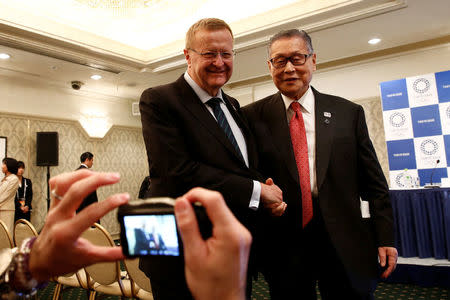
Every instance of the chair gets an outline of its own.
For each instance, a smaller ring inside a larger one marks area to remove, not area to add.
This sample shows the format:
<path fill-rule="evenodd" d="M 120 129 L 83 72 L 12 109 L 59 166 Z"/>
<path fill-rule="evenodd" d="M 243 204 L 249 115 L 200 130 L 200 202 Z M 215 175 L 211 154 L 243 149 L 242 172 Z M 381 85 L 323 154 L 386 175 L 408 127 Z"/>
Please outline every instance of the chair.
<path fill-rule="evenodd" d="M 31 237 L 35 237 L 39 236 L 33 225 L 28 221 L 24 219 L 20 219 L 15 222 L 14 229 L 14 244 L 16 247 L 20 247 L 23 241 L 28 238 Z"/>
<path fill-rule="evenodd" d="M 153 296 L 150 281 L 148 277 L 139 268 L 139 259 L 127 259 L 123 261 L 131 282 L 131 286 L 133 294 L 133 297 L 140 299 L 149 300 L 154 300 Z"/>
<path fill-rule="evenodd" d="M 54 290 L 53 296 L 53 300 L 57 300 L 60 299 L 65 287 L 74 288 L 81 288 L 86 290 L 89 297 L 89 292 L 87 280 L 87 275 L 85 270 L 81 269 L 74 273 L 66 274 L 67 275 L 58 276 L 55 280 L 57 284 Z"/>
<path fill-rule="evenodd" d="M 85 268 L 88 278 L 87 282 L 90 293 L 89 300 L 95 300 L 97 292 L 124 297 L 132 298 L 132 283 L 129 279 L 123 278 L 120 269 L 120 263 L 118 261 L 114 262 L 98 263 Z M 100 246 L 106 246 L 110 247 L 115 246 L 112 238 L 106 229 L 99 224 L 95 223 L 93 227 L 91 227 L 82 234 L 82 237 L 94 244 Z"/>
<path fill-rule="evenodd" d="M 9 248 L 13 248 L 14 246 L 13 241 L 10 235 L 7 227 L 5 223 L 1 220 L 0 221 L 0 250 L 2 249 Z"/>

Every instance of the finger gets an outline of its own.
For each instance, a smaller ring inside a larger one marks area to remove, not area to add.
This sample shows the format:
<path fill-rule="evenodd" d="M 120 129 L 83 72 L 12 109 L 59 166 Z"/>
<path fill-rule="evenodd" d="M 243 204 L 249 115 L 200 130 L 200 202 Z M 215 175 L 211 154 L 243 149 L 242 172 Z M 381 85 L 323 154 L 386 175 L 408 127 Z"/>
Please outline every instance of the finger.
<path fill-rule="evenodd" d="M 125 259 L 121 246 L 109 247 L 92 245 L 92 253 L 90 252 L 86 255 L 92 256 L 93 261 L 92 262 L 92 263 L 103 262 L 107 262 L 120 260 Z"/>
<path fill-rule="evenodd" d="M 278 205 L 272 209 L 272 213 L 276 216 L 281 216 L 284 211 L 284 207 L 281 202 L 281 204 L 279 205 Z"/>
<path fill-rule="evenodd" d="M 92 175 L 83 179 L 77 181 L 72 184 L 65 194 L 62 202 L 58 206 L 58 210 L 64 213 L 70 215 L 74 213 L 79 206 L 85 197 L 98 188 L 98 187 L 115 183 L 120 180 L 120 174 L 116 173 L 98 173 L 92 172 Z"/>
<path fill-rule="evenodd" d="M 131 196 L 127 193 L 122 194 L 115 194 L 100 202 L 94 203 L 88 206 L 80 212 L 74 217 L 68 223 L 71 229 L 70 232 L 72 236 L 78 237 L 83 232 L 91 226 L 98 220 L 111 211 L 120 206 L 127 203 Z"/>
<path fill-rule="evenodd" d="M 382 278 L 387 278 L 394 270 L 394 265 L 389 264 L 388 268 L 383 272 L 382 276 L 385 276 Z"/>
<path fill-rule="evenodd" d="M 64 196 L 67 191 L 74 182 L 93 175 L 93 172 L 88 170 L 84 169 L 75 172 L 63 173 L 51 178 L 49 181 L 49 186 L 50 190 L 60 196 Z M 50 210 L 57 206 L 61 200 L 51 196 Z"/>
<path fill-rule="evenodd" d="M 381 248 L 378 252 L 379 252 L 379 258 L 381 267 L 385 267 L 386 263 L 386 252 L 385 250 Z"/>
<path fill-rule="evenodd" d="M 194 188 L 187 193 L 185 197 L 188 201 L 192 203 L 197 201 L 201 203 L 205 208 L 207 214 L 214 228 L 223 227 L 228 227 L 231 222 L 237 222 L 237 220 L 225 203 L 221 193 L 201 188 Z"/>
<path fill-rule="evenodd" d="M 272 178 L 268 178 L 265 183 L 265 184 L 269 185 L 273 185 L 274 183 Z"/>
<path fill-rule="evenodd" d="M 201 247 L 202 247 L 203 240 L 200 233 L 196 217 L 193 208 L 191 204 L 185 197 L 181 197 L 176 200 L 175 205 L 175 214 L 178 226 L 182 240 L 184 245 L 189 245 L 189 249 L 193 251 L 185 251 L 185 255 L 188 260 L 190 255 L 191 254 L 199 255 L 202 251 Z"/>
<path fill-rule="evenodd" d="M 388 264 L 388 268 L 383 272 L 382 276 L 383 278 L 387 278 L 396 268 L 397 262 L 397 256 L 396 250 L 393 254 L 391 250 L 391 253 L 387 256 Z"/>

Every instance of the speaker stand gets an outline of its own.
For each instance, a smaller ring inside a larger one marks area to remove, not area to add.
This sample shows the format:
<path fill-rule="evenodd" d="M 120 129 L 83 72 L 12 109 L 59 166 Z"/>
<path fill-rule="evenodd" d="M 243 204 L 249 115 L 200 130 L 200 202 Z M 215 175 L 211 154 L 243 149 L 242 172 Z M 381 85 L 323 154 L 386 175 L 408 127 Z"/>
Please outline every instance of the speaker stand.
<path fill-rule="evenodd" d="M 49 210 L 50 204 L 50 190 L 49 186 L 50 174 L 50 166 L 47 166 L 47 211 Z"/>

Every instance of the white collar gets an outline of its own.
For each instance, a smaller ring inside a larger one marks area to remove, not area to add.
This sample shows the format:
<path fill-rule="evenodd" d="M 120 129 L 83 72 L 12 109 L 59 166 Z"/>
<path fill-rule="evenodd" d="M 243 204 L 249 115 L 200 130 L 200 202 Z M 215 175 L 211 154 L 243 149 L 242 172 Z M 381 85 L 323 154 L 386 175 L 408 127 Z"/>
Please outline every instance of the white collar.
<path fill-rule="evenodd" d="M 314 95 L 312 91 L 311 86 L 309 86 L 307 90 L 302 96 L 300 99 L 293 99 L 288 97 L 283 94 L 281 94 L 286 110 L 289 108 L 291 103 L 295 101 L 298 101 L 306 112 L 308 113 L 312 113 L 314 109 Z"/>
<path fill-rule="evenodd" d="M 191 87 L 202 102 L 203 103 L 205 103 L 212 98 L 212 97 L 195 82 L 188 73 L 187 70 L 184 74 L 184 78 Z M 219 91 L 215 98 L 220 98 L 223 102 L 223 98 L 221 89 L 219 89 Z"/>

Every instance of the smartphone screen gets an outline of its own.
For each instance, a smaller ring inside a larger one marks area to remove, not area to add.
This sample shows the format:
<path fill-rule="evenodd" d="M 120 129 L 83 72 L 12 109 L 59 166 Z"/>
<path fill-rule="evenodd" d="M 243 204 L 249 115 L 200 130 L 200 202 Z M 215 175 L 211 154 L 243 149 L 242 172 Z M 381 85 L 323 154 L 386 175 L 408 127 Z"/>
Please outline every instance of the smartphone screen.
<path fill-rule="evenodd" d="M 152 215 L 129 215 L 123 216 L 123 222 L 127 244 L 126 246 L 128 251 L 129 256 L 144 256 L 149 255 L 172 256 L 179 256 L 180 254 L 179 242 L 177 232 L 175 217 L 173 214 L 154 214 Z"/>

